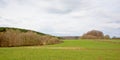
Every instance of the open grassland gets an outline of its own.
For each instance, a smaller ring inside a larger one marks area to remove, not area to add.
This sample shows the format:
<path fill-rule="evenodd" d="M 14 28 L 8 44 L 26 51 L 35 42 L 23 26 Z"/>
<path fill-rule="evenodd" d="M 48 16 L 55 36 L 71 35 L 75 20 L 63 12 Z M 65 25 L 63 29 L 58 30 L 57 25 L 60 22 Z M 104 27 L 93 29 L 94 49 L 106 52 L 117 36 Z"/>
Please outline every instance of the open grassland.
<path fill-rule="evenodd" d="M 64 40 L 64 42 L 59 44 L 52 45 L 40 46 L 30 46 L 24 47 L 26 46 L 22 47 L 1 47 L 0 50 L 0 60 L 120 60 L 120 40 Z"/>
<path fill-rule="evenodd" d="M 52 45 L 47 45 L 50 47 L 74 47 L 87 48 L 98 48 L 103 49 L 101 48 L 110 49 L 108 48 L 112 49 L 115 49 L 120 48 L 120 40 L 64 40 L 64 43 Z"/>

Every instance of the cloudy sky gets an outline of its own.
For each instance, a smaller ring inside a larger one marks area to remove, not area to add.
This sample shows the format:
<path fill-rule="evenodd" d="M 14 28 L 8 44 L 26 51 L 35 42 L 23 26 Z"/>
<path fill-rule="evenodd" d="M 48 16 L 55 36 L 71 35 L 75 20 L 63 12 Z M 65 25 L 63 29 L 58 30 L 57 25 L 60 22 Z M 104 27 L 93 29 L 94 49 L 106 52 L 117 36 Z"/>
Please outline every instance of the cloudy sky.
<path fill-rule="evenodd" d="M 67 35 L 74 36 L 79 36 L 90 30 L 98 30 L 102 31 L 106 34 L 108 34 L 111 36 L 116 36 L 120 37 L 120 0 L 0 0 L 0 27 L 13 27 L 29 29 L 41 32 L 48 34 L 54 35 L 57 36 L 69 36 Z"/>

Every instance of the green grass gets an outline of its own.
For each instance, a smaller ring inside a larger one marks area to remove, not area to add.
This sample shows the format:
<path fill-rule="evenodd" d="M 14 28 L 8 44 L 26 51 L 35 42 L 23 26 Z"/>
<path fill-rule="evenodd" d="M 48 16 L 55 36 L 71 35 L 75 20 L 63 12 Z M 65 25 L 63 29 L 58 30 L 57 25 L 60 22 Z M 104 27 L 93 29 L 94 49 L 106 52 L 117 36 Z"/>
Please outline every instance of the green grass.
<path fill-rule="evenodd" d="M 105 48 L 105 49 L 109 48 L 107 49 L 112 48 L 120 48 L 120 44 L 119 40 L 64 40 L 64 43 L 52 45 L 48 45 L 51 47 L 54 47 L 52 46 L 57 47 L 77 47 L 90 48 Z M 114 43 L 114 42 L 118 42 L 119 43 Z M 110 41 L 112 42 L 109 42 Z"/>
<path fill-rule="evenodd" d="M 120 50 L 119 52 L 120 48 L 120 44 L 118 43 L 111 43 L 113 42 L 117 42 L 117 40 L 115 40 L 111 42 L 104 41 L 84 40 L 64 40 L 64 43 L 59 44 L 51 45 L 42 46 L 42 49 L 41 46 L 36 46 L 20 47 L 1 47 L 0 50 L 0 60 L 120 60 Z M 45 47 L 75 47 L 90 48 L 88 49 L 50 49 Z M 100 49 L 97 49 L 98 48 Z M 102 49 L 103 48 L 105 49 Z"/>

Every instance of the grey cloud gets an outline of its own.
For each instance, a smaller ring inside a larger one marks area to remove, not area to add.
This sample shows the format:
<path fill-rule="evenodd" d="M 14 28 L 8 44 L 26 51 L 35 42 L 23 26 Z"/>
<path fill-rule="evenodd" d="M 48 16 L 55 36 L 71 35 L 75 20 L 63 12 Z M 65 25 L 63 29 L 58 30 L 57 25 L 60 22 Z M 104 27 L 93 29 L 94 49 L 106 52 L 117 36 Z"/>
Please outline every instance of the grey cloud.
<path fill-rule="evenodd" d="M 116 21 L 112 21 L 107 23 L 113 23 L 120 24 L 120 20 Z"/>
<path fill-rule="evenodd" d="M 6 1 L 2 0 L 0 0 L 0 8 L 3 8 L 7 6 L 7 5 Z"/>
<path fill-rule="evenodd" d="M 29 1 L 27 0 L 17 0 L 17 3 L 21 5 L 23 5 L 29 3 Z"/>
<path fill-rule="evenodd" d="M 20 23 L 20 21 L 16 20 L 7 19 L 0 16 L 0 25 L 5 26 L 3 25 L 7 26 L 16 25 Z"/>
<path fill-rule="evenodd" d="M 61 14 L 66 14 L 71 12 L 73 10 L 69 9 L 66 9 L 62 10 L 54 8 L 51 8 L 47 10 L 48 12 L 48 13 Z"/>
<path fill-rule="evenodd" d="M 57 4 L 57 2 L 54 2 L 56 5 L 59 5 L 59 6 L 54 6 L 53 4 L 50 8 L 47 9 L 48 13 L 55 13 L 55 14 L 66 14 L 71 12 L 74 11 L 76 8 L 79 7 L 80 4 L 80 1 L 79 0 L 62 0 Z M 59 8 L 61 8 L 60 10 Z M 58 7 L 61 6 L 61 7 Z M 62 8 L 61 8 L 62 7 Z"/>
<path fill-rule="evenodd" d="M 62 0 L 62 2 L 61 3 L 66 6 L 66 8 L 73 10 L 80 6 L 80 0 Z"/>

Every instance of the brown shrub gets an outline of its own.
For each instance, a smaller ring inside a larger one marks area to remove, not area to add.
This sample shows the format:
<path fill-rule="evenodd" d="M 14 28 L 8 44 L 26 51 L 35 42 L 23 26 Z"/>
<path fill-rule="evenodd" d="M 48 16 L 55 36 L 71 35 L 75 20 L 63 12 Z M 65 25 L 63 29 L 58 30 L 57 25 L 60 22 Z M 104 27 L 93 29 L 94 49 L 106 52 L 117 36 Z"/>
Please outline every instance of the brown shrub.
<path fill-rule="evenodd" d="M 80 38 L 87 39 L 97 39 L 97 37 L 96 36 L 88 35 L 84 35 Z"/>
<path fill-rule="evenodd" d="M 110 39 L 110 36 L 109 35 L 105 35 L 104 38 L 105 39 Z"/>
<path fill-rule="evenodd" d="M 81 38 L 86 39 L 104 39 L 104 35 L 103 32 L 95 30 L 91 30 L 93 31 L 90 31 L 86 33 L 82 36 L 81 37 Z"/>
<path fill-rule="evenodd" d="M 15 30 L 10 29 L 6 30 L 6 32 L 0 32 L 0 46 L 25 46 L 36 45 L 40 45 L 53 44 L 60 42 L 59 39 L 51 36 L 43 35 L 38 35 L 38 34 L 31 31 L 25 32 L 20 32 L 19 30 Z"/>

